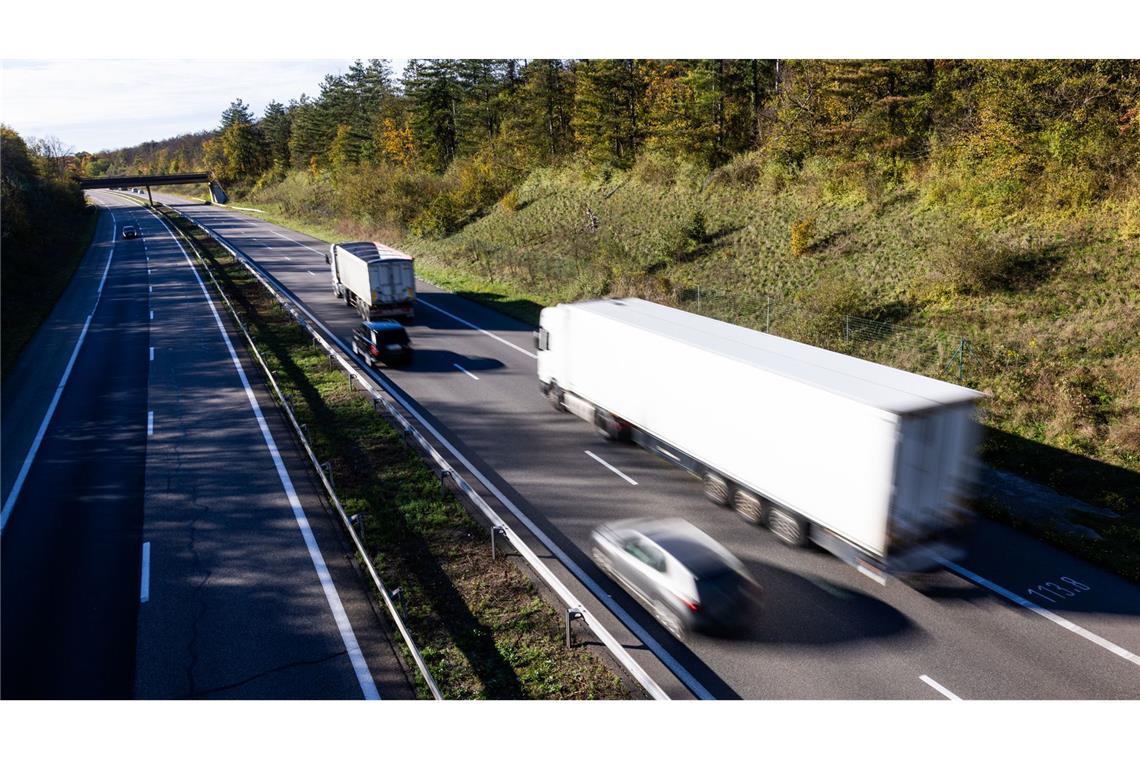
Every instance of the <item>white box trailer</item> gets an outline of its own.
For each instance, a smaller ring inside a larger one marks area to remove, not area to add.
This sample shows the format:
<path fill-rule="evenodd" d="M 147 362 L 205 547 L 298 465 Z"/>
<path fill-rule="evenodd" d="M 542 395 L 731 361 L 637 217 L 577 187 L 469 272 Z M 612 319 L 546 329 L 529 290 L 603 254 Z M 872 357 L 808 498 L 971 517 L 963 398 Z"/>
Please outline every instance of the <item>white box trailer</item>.
<path fill-rule="evenodd" d="M 639 299 L 628 298 L 559 305 L 542 310 L 537 338 L 539 386 L 554 406 L 591 421 L 607 439 L 628 438 L 703 478 L 707 497 L 734 509 L 749 522 L 766 525 L 785 543 L 804 544 L 810 540 L 882 579 L 882 573 L 928 570 L 934 553 L 953 558 L 957 534 L 969 515 L 964 503 L 974 478 L 977 431 L 974 408 L 983 393 Z"/>
<path fill-rule="evenodd" d="M 334 290 L 338 298 L 343 298 L 348 306 L 356 308 L 364 320 L 373 320 L 383 317 L 399 317 L 410 319 L 414 316 L 415 280 L 413 260 L 411 256 L 376 242 L 343 242 L 330 245 L 329 258 Z"/>

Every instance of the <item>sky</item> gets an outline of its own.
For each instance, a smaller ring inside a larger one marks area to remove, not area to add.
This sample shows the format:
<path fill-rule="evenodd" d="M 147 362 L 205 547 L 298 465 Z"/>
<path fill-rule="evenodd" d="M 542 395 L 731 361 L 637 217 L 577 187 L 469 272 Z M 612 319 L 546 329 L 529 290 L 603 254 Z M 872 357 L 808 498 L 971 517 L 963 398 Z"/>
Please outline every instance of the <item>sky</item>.
<path fill-rule="evenodd" d="M 124 147 L 217 127 L 222 111 L 236 98 L 242 98 L 258 116 L 272 99 L 285 103 L 305 93 L 315 96 L 325 75 L 345 73 L 351 61 L 334 59 L 225 61 L 213 60 L 3 60 L 0 64 L 0 120 L 26 139 L 54 136 L 74 151 L 95 151 Z"/>

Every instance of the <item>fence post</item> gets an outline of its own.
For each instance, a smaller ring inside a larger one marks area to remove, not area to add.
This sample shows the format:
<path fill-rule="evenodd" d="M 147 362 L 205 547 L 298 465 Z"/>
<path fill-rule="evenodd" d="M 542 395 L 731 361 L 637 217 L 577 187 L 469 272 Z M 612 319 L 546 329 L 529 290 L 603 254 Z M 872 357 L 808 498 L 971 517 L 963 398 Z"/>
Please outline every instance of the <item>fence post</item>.
<path fill-rule="evenodd" d="M 697 307 L 699 313 L 701 309 L 701 288 L 699 284 L 697 287 Z"/>
<path fill-rule="evenodd" d="M 964 357 L 967 344 L 967 340 L 961 337 L 958 354 L 958 380 L 960 384 L 963 380 L 964 370 Z"/>
<path fill-rule="evenodd" d="M 849 341 L 850 332 L 849 334 L 850 319 L 850 315 L 845 315 L 844 334 L 844 339 Z"/>
<path fill-rule="evenodd" d="M 766 327 L 765 332 L 770 333 L 770 300 L 771 302 L 770 294 L 766 294 Z"/>

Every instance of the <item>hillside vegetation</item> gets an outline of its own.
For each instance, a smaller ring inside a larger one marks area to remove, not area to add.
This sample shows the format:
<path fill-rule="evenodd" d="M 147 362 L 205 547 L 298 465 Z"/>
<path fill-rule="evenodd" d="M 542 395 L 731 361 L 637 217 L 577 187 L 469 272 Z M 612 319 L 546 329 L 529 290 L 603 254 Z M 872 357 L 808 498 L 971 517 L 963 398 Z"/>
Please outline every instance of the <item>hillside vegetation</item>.
<path fill-rule="evenodd" d="M 215 136 L 202 142 L 202 160 L 236 195 L 291 220 L 323 226 L 336 236 L 377 238 L 415 252 L 426 271 L 525 315 L 537 304 L 609 295 L 640 295 L 989 391 L 986 420 L 992 427 L 986 457 L 1070 494 L 1126 512 L 1140 503 L 1140 149 L 1140 63 L 1121 61 L 606 61 L 412 61 L 397 85 L 383 60 L 357 64 L 344 76 L 327 78 L 319 97 L 273 105 L 257 120 L 240 100 L 227 110 Z M 134 153 L 139 168 L 167 160 L 160 151 Z"/>
<path fill-rule="evenodd" d="M 70 159 L 55 141 L 35 140 L 30 146 L 12 129 L 0 125 L 0 309 L 0 362 L 4 376 L 10 370 L 22 350 L 51 310 L 68 284 L 94 233 L 96 213 L 86 205 L 83 194 L 70 175 Z"/>

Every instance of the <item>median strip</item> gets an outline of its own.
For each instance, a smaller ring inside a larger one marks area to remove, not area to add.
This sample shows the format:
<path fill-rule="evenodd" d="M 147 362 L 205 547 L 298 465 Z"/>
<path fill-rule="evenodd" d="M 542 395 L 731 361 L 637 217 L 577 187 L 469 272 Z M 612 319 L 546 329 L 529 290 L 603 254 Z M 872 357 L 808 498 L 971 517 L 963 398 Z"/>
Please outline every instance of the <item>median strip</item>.
<path fill-rule="evenodd" d="M 404 619 L 446 698 L 621 698 L 629 696 L 618 678 L 584 648 L 565 648 L 563 620 L 541 598 L 533 584 L 513 563 L 492 559 L 484 532 L 419 456 L 405 446 L 403 437 L 358 394 L 298 325 L 241 265 L 180 217 L 165 213 L 203 249 L 221 286 L 233 302 L 300 423 L 304 424 L 318 458 L 326 461 L 342 505 L 351 514 L 364 546 L 389 588 L 400 588 L 405 611 Z"/>

